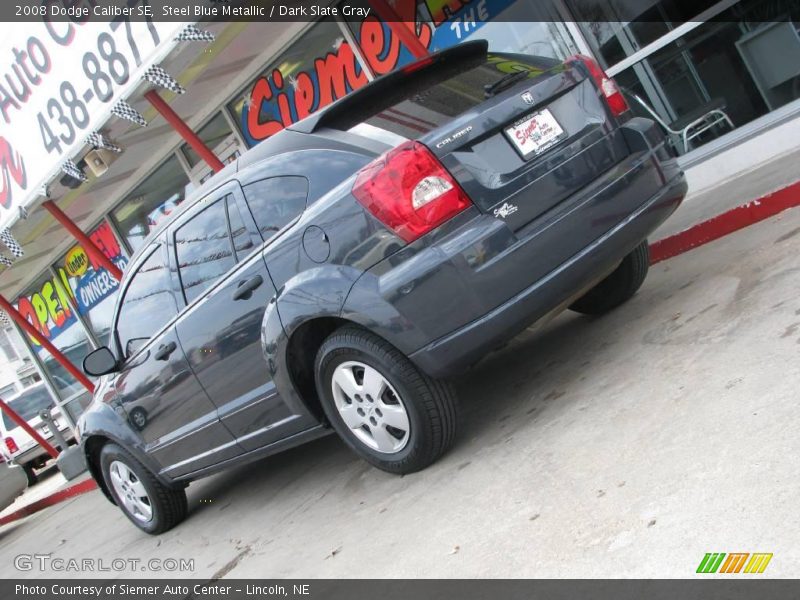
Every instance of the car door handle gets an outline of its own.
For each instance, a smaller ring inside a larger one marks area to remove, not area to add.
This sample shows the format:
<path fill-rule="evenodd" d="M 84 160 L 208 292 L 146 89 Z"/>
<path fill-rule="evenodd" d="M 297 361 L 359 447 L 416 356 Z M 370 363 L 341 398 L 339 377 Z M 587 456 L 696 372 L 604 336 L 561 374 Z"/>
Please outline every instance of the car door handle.
<path fill-rule="evenodd" d="M 240 283 L 233 295 L 233 300 L 244 300 L 248 299 L 252 296 L 252 292 L 256 289 L 263 283 L 263 279 L 261 275 L 257 275 L 249 279 L 241 282 Z"/>
<path fill-rule="evenodd" d="M 166 344 L 162 344 L 158 349 L 154 355 L 155 359 L 160 361 L 165 360 L 176 350 L 177 346 L 174 341 Z"/>

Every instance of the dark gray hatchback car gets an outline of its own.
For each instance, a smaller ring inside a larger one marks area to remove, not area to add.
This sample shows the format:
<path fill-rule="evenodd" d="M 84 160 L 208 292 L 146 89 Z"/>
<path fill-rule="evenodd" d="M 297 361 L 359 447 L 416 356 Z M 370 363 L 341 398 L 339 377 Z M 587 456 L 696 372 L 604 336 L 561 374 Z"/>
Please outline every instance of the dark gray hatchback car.
<path fill-rule="evenodd" d="M 132 258 L 119 292 L 110 345 L 86 357 L 84 370 L 101 378 L 92 404 L 79 421 L 79 431 L 90 469 L 105 493 L 140 528 L 150 533 L 164 532 L 184 518 L 187 508 L 184 488 L 189 481 L 241 462 L 256 459 L 335 431 L 352 450 L 380 469 L 407 474 L 431 464 L 454 442 L 457 420 L 456 400 L 448 380 L 536 320 L 569 307 L 582 313 L 601 314 L 629 299 L 642 284 L 648 268 L 647 236 L 677 208 L 688 188 L 660 130 L 650 121 L 631 117 L 617 88 L 589 58 L 575 57 L 564 62 L 530 56 L 488 53 L 485 42 L 472 42 L 438 53 L 383 77 L 260 144 L 206 183 Z"/>

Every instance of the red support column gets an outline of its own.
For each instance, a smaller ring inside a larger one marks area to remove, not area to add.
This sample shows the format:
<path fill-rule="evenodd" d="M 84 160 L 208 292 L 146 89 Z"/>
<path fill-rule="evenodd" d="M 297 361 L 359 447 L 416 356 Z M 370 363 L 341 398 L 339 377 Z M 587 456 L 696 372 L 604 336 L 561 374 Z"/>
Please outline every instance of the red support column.
<path fill-rule="evenodd" d="M 197 135 L 163 99 L 155 90 L 150 90 L 143 95 L 156 110 L 197 153 L 211 168 L 215 172 L 219 172 L 224 168 L 224 164 L 218 158 L 205 144 Z"/>
<path fill-rule="evenodd" d="M 94 391 L 94 384 L 68 359 L 40 332 L 20 313 L 16 309 L 4 296 L 0 295 L 0 308 L 8 314 L 23 330 L 40 344 L 82 385 L 92 394 Z"/>
<path fill-rule="evenodd" d="M 117 281 L 121 281 L 122 276 L 122 272 L 66 214 L 51 200 L 46 200 L 42 205 L 52 216 L 72 234 L 94 260 L 96 262 L 102 265 Z"/>
<path fill-rule="evenodd" d="M 404 23 L 401 18 L 394 9 L 386 0 L 369 0 L 369 3 L 381 20 L 385 22 L 392 31 L 406 46 L 416 58 L 423 58 L 429 54 L 427 48 L 421 43 L 407 23 Z M 416 27 L 416 23 L 409 23 L 412 27 Z"/>
<path fill-rule="evenodd" d="M 54 458 L 58 458 L 59 452 L 50 444 L 17 413 L 0 398 L 0 410 L 10 417 L 17 425 L 21 427 Z"/>

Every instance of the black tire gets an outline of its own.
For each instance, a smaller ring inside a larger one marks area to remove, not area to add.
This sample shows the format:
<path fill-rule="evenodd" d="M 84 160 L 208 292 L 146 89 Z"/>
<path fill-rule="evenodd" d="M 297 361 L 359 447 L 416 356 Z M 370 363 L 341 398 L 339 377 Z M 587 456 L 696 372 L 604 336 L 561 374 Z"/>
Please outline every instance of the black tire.
<path fill-rule="evenodd" d="M 589 315 L 600 315 L 606 313 L 622 304 L 634 296 L 645 280 L 649 269 L 649 247 L 646 239 L 622 260 L 620 265 L 609 275 L 569 307 L 573 311 Z"/>
<path fill-rule="evenodd" d="M 185 490 L 166 487 L 143 465 L 126 450 L 113 442 L 104 445 L 100 453 L 100 468 L 107 488 L 112 495 L 117 505 L 133 524 L 146 533 L 156 535 L 167 531 L 185 519 L 188 508 Z M 110 467 L 115 462 L 123 463 L 143 485 L 148 497 L 149 503 L 153 514 L 149 520 L 144 521 L 136 517 L 124 503 L 113 483 L 110 473 Z"/>
<path fill-rule="evenodd" d="M 35 472 L 33 466 L 29 464 L 23 466 L 23 470 L 26 476 L 27 482 L 28 487 L 35 485 L 39 480 L 38 476 Z"/>
<path fill-rule="evenodd" d="M 456 396 L 450 383 L 433 379 L 420 372 L 407 357 L 383 339 L 356 326 L 346 326 L 337 330 L 326 339 L 317 353 L 315 368 L 317 390 L 327 418 L 340 437 L 354 452 L 379 469 L 396 474 L 407 474 L 421 470 L 437 460 L 453 443 L 456 435 L 458 415 Z M 346 425 L 336 406 L 332 384 L 333 375 L 337 367 L 351 361 L 362 363 L 376 370 L 393 389 L 388 391 L 391 401 L 395 401 L 394 390 L 401 400 L 398 404 L 405 409 L 409 425 L 403 448 L 391 453 L 380 452 L 368 446 Z"/>

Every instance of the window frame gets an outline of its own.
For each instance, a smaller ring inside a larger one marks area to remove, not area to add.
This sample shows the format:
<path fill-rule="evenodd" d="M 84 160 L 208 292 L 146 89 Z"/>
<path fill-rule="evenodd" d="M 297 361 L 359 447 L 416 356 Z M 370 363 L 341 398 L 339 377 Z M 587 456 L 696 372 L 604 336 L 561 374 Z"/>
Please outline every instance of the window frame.
<path fill-rule="evenodd" d="M 122 308 L 130 286 L 135 280 L 141 266 L 157 252 L 162 252 L 162 257 L 166 249 L 163 234 L 149 243 L 134 262 L 129 265 L 131 275 L 125 282 L 124 286 L 119 291 L 118 301 L 113 316 L 112 339 L 115 346 L 116 354 L 122 363 L 127 364 L 136 358 L 152 344 L 153 340 L 161 336 L 165 330 L 169 328 L 180 314 L 180 310 L 176 301 L 177 312 L 163 326 L 151 335 L 146 343 L 145 343 L 129 356 L 126 355 L 125 350 L 121 343 L 118 326 Z M 175 301 L 173 284 L 168 260 L 164 262 L 167 267 L 170 284 L 167 289 Z"/>
<path fill-rule="evenodd" d="M 206 194 L 199 200 L 193 204 L 173 222 L 168 225 L 167 232 L 168 257 L 170 262 L 170 272 L 178 275 L 173 278 L 173 294 L 179 306 L 178 312 L 179 316 L 211 294 L 235 272 L 240 264 L 252 257 L 253 253 L 261 249 L 263 242 L 254 230 L 249 211 L 243 213 L 243 193 L 238 182 L 234 180 L 229 180 Z M 219 200 L 223 202 L 228 236 L 228 244 L 235 264 L 191 301 L 187 301 L 180 273 L 175 236 L 178 230 L 203 211 Z M 246 255 L 238 256 L 234 244 L 230 227 L 230 221 L 226 196 L 232 195 L 250 237 L 254 245 L 254 249 Z"/>
<path fill-rule="evenodd" d="M 272 174 L 262 177 L 255 176 L 248 178 L 247 183 L 242 185 L 242 197 L 247 214 L 252 221 L 260 244 L 264 247 L 271 245 L 285 233 L 285 231 L 298 222 L 307 211 L 309 207 L 309 199 L 311 195 L 311 181 L 304 175 L 286 173 L 288 174 Z M 304 179 L 306 186 L 306 195 L 303 209 L 293 218 L 266 240 L 262 235 L 261 230 L 246 195 L 244 188 L 248 186 L 258 184 L 269 180 L 295 178 Z"/>

